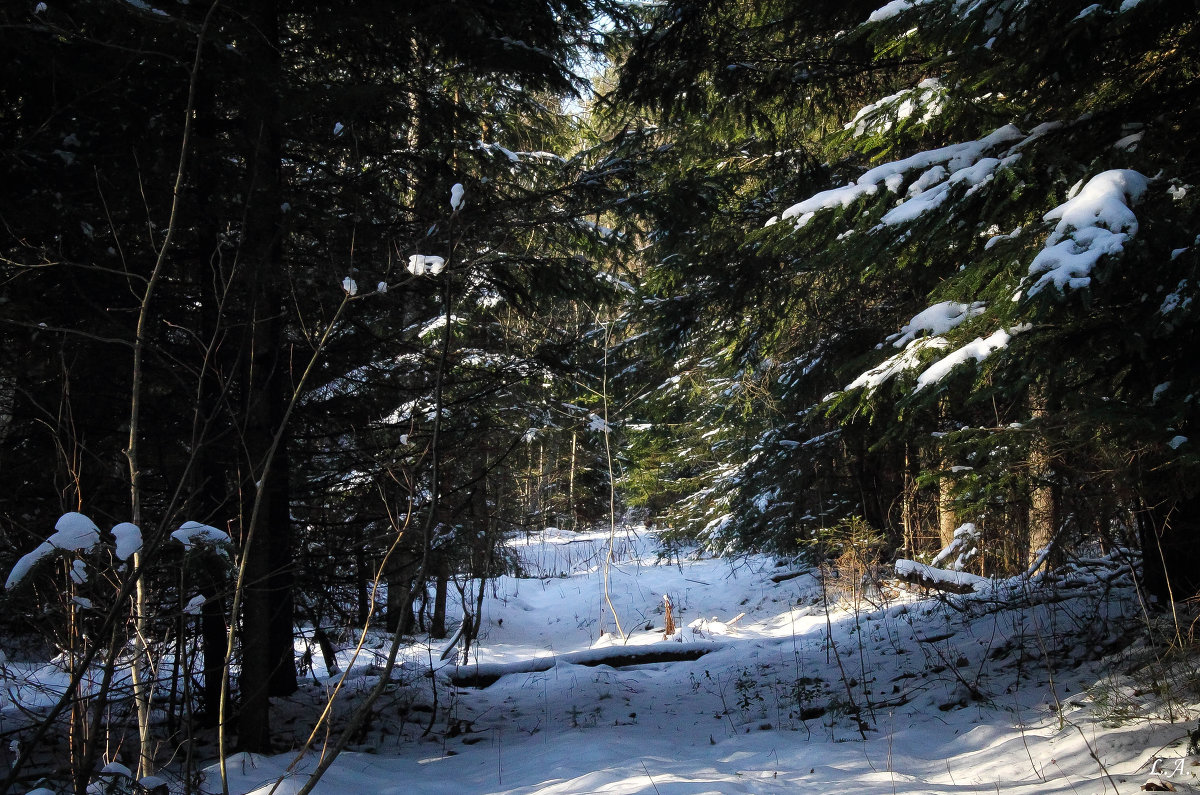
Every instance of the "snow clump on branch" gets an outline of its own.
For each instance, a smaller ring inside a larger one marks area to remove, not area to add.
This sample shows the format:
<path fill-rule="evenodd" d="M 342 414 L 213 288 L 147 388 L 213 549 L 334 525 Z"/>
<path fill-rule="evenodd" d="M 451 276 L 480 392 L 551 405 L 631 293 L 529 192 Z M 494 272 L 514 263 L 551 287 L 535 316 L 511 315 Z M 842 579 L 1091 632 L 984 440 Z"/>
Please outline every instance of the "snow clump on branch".
<path fill-rule="evenodd" d="M 408 272 L 415 276 L 432 275 L 436 276 L 444 270 L 445 264 L 444 258 L 437 256 L 416 254 L 409 257 L 407 268 Z"/>
<path fill-rule="evenodd" d="M 1093 177 L 1078 194 L 1045 214 L 1044 220 L 1058 222 L 1045 247 L 1034 259 L 1029 268 L 1029 276 L 1039 278 L 1028 290 L 1028 296 L 1034 296 L 1050 283 L 1061 293 L 1065 288 L 1080 289 L 1090 285 L 1092 270 L 1102 256 L 1120 253 L 1126 241 L 1138 232 L 1138 220 L 1129 205 L 1139 200 L 1148 187 L 1148 179 L 1135 170 L 1110 170 Z"/>
<path fill-rule="evenodd" d="M 189 551 L 197 544 L 217 545 L 223 543 L 228 543 L 232 540 L 228 534 L 214 527 L 193 521 L 187 521 L 182 524 L 179 529 L 171 533 L 171 538 L 183 544 L 185 551 Z"/>
<path fill-rule="evenodd" d="M 34 550 L 21 558 L 13 568 L 6 582 L 6 589 L 11 589 L 20 583 L 39 561 L 59 551 L 89 552 L 100 542 L 100 531 L 91 519 L 78 512 L 68 512 L 61 516 L 55 526 L 56 532 Z"/>

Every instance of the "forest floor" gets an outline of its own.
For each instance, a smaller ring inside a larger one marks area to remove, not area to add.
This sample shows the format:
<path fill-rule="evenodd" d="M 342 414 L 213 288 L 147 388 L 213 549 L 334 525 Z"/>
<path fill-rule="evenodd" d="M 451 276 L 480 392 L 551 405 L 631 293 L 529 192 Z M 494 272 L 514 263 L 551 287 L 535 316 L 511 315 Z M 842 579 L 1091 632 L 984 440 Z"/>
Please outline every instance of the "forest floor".
<path fill-rule="evenodd" d="M 1170 645 L 1175 619 L 1143 610 L 1121 556 L 1076 562 L 1045 581 L 999 580 L 970 595 L 918 593 L 888 581 L 862 592 L 857 575 L 828 576 L 776 567 L 768 557 L 720 558 L 662 554 L 655 533 L 634 527 L 616 533 L 607 590 L 627 638 L 621 639 L 604 595 L 608 534 L 547 531 L 515 546 L 522 575 L 489 581 L 481 633 L 466 665 L 437 661 L 447 641 L 411 643 L 367 727 L 322 779 L 315 792 L 342 795 L 374 793 L 636 793 L 656 795 L 795 792 L 914 793 L 1134 794 L 1153 781 L 1181 792 L 1199 788 L 1200 658 Z M 338 723 L 377 681 L 386 637 L 373 635 L 355 659 L 351 634 L 340 639 L 340 673 L 330 676 L 315 645 L 296 644 L 305 668 L 301 691 L 273 702 L 273 729 L 281 752 L 271 756 L 234 755 L 227 763 L 229 793 L 295 793 L 321 758 L 324 730 L 310 753 L 298 755 L 330 691 L 341 681 Z M 176 749 L 161 774 L 173 792 L 183 792 L 185 761 L 208 792 L 222 791 L 212 738 L 201 738 L 185 750 Z M 664 640 L 664 593 L 670 596 L 678 632 Z M 1 718 L 25 692 L 10 685 Z"/>
<path fill-rule="evenodd" d="M 316 789 L 326 793 L 637 793 L 663 795 L 790 792 L 921 793 L 1133 793 L 1154 779 L 1183 792 L 1196 783 L 1200 672 L 1190 658 L 1149 642 L 1163 620 L 1148 618 L 1119 558 L 1084 561 L 1060 571 L 1053 582 L 1004 581 L 970 596 L 917 594 L 885 585 L 865 592 L 843 586 L 850 578 L 827 579 L 777 568 L 766 558 L 663 557 L 653 534 L 639 528 L 617 533 L 608 591 L 628 640 L 622 643 L 605 603 L 606 534 L 546 533 L 516 547 L 525 577 L 503 577 L 490 584 L 480 639 L 466 667 L 435 663 L 441 649 L 418 643 L 406 649 L 402 678 L 357 746 L 338 760 Z M 320 756 L 316 751 L 287 773 L 296 755 L 232 758 L 229 765 L 231 793 L 250 793 L 293 792 Z M 330 682 L 317 657 L 304 689 L 279 710 L 298 748 Z M 358 658 L 345 681 L 360 693 L 373 683 L 373 663 Z M 663 639 L 664 593 L 671 597 L 679 632 Z M 698 659 L 636 663 L 686 649 Z M 465 674 L 483 674 L 487 687 L 455 686 Z M 594 664 L 619 650 L 621 667 Z M 209 785 L 219 785 L 214 765 L 207 770 Z"/>

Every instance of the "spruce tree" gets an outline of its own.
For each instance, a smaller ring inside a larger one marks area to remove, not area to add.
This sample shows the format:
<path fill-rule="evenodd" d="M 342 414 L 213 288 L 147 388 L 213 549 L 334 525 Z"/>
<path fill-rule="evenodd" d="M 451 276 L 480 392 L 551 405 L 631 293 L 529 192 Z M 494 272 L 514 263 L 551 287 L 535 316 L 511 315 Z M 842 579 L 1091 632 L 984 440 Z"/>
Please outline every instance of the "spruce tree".
<path fill-rule="evenodd" d="M 983 534 L 974 564 L 985 571 L 1020 570 L 1087 544 L 1118 545 L 1140 524 L 1148 583 L 1163 596 L 1161 562 L 1194 545 L 1179 514 L 1192 492 L 1173 476 L 1188 470 L 1188 321 L 1184 302 L 1196 215 L 1180 165 L 1191 130 L 1195 34 L 1191 11 L 1171 3 L 1031 4 L 934 2 L 833 7 L 805 17 L 806 29 L 784 48 L 771 48 L 769 32 L 795 24 L 800 8 L 786 2 L 749 14 L 732 3 L 664 9 L 627 63 L 626 98 L 656 115 L 658 141 L 709 141 L 712 152 L 752 130 L 723 123 L 731 110 L 768 115 L 809 158 L 788 180 L 766 178 L 748 194 L 766 206 L 723 245 L 710 246 L 711 216 L 648 228 L 668 242 L 649 253 L 651 299 L 682 310 L 667 328 L 693 329 L 696 362 L 715 362 L 733 339 L 740 354 L 722 380 L 710 366 L 694 419 L 734 402 L 729 377 L 760 373 L 775 416 L 754 412 L 759 428 L 702 492 L 725 495 L 716 541 L 790 548 L 810 531 L 855 514 L 888 531 L 912 553 L 942 547 L 937 525 L 971 521 Z M 735 18 L 716 48 L 684 49 L 699 29 Z M 707 167 L 685 155 L 676 162 L 694 183 L 729 170 L 728 161 Z M 685 102 L 653 88 L 674 74 L 699 83 Z M 704 313 L 715 303 L 726 326 L 714 326 Z M 1172 577 L 1183 594 L 1194 588 L 1180 570 Z M 661 58 L 652 44 L 668 42 Z"/>

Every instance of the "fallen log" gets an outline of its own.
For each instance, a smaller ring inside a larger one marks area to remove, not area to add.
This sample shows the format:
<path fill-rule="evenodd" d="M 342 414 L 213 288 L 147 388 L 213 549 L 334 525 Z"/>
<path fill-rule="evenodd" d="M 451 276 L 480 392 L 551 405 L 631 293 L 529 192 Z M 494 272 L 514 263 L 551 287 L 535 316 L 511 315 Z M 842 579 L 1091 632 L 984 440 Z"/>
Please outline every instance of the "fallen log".
<path fill-rule="evenodd" d="M 993 583 L 986 578 L 963 572 L 939 569 L 914 561 L 901 559 L 895 562 L 896 578 L 901 581 L 933 590 L 961 594 L 971 593 L 982 590 Z"/>
<path fill-rule="evenodd" d="M 559 655 L 535 658 L 508 663 L 481 663 L 443 668 L 440 673 L 446 676 L 452 684 L 462 687 L 486 688 L 508 674 L 533 673 L 548 671 L 559 665 L 607 666 L 615 668 L 671 662 L 693 661 L 717 649 L 724 648 L 725 644 L 718 643 L 664 644 L 637 646 L 606 647 Z"/>

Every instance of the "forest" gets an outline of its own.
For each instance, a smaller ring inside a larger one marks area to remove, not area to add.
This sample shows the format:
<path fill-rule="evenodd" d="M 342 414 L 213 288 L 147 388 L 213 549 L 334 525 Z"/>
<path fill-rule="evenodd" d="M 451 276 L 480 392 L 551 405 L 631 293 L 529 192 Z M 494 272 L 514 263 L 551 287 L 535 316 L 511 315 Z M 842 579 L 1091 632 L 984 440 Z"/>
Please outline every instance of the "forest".
<path fill-rule="evenodd" d="M 868 570 L 939 587 L 967 578 L 1049 578 L 1089 560 L 1120 560 L 1145 611 L 1172 616 L 1170 645 L 1191 660 L 1189 617 L 1200 588 L 1200 457 L 1193 442 L 1200 390 L 1200 164 L 1200 6 L 1190 0 L 761 0 L 457 0 L 445 2 L 282 0 L 25 0 L 0 6 L 0 476 L 1 660 L 55 660 L 64 683 L 36 709 L 0 695 L 0 745 L 8 745 L 5 791 L 91 792 L 115 742 L 135 780 L 169 769 L 193 736 L 213 736 L 212 758 L 281 752 L 278 704 L 299 691 L 316 656 L 332 676 L 351 629 L 381 633 L 377 680 L 325 741 L 330 760 L 357 741 L 417 635 L 466 662 L 486 636 L 489 594 L 528 565 L 513 548 L 545 532 L 609 534 L 635 524 L 653 530 L 666 556 L 768 557 L 798 572 L 851 556 Z M 605 572 L 603 616 L 627 639 Z"/>

